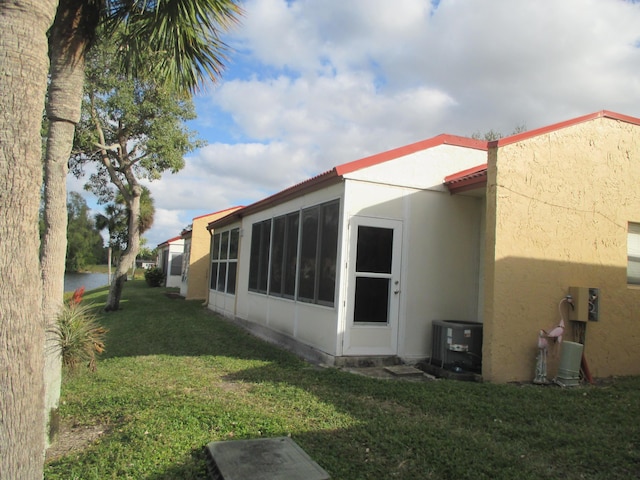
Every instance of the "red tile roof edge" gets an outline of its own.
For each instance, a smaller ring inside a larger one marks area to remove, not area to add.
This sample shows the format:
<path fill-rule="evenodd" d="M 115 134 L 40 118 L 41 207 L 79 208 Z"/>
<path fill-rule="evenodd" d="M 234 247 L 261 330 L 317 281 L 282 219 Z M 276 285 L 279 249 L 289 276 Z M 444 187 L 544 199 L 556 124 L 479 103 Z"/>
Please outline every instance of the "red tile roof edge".
<path fill-rule="evenodd" d="M 451 194 L 462 193 L 462 192 L 478 188 L 486 185 L 487 177 L 487 164 L 483 164 L 478 166 L 455 173 L 445 177 L 444 185 L 446 186 Z"/>
<path fill-rule="evenodd" d="M 234 211 L 245 207 L 243 206 L 234 206 L 214 212 L 201 215 L 193 218 L 192 220 L 197 220 L 210 216 L 218 214 L 223 214 L 221 213 L 227 212 L 231 213 L 232 209 Z"/>
<path fill-rule="evenodd" d="M 207 229 L 221 228 L 244 216 L 254 212 L 262 210 L 272 205 L 280 203 L 303 192 L 309 192 L 341 181 L 343 175 L 417 152 L 445 144 L 487 151 L 487 141 L 445 134 L 441 134 L 432 138 L 390 150 L 357 160 L 339 165 L 329 170 L 283 190 L 227 215 L 208 224 Z"/>
<path fill-rule="evenodd" d="M 296 197 L 303 192 L 307 193 L 341 181 L 342 177 L 336 173 L 336 168 L 325 172 L 294 185 L 245 207 L 239 209 L 219 219 L 215 220 L 207 225 L 207 229 L 211 230 L 215 228 L 220 228 L 229 224 L 238 219 L 255 212 L 268 208 L 269 206 L 281 203 L 290 198 Z"/>
<path fill-rule="evenodd" d="M 488 150 L 487 141 L 445 134 L 441 134 L 431 138 L 380 153 L 340 165 L 335 168 L 338 175 L 343 175 L 368 167 L 424 150 L 445 144 L 482 150 Z"/>
<path fill-rule="evenodd" d="M 182 239 L 181 235 L 178 235 L 178 236 L 171 238 L 157 245 L 157 247 L 159 247 L 167 245 L 172 242 Z"/>
<path fill-rule="evenodd" d="M 487 170 L 488 165 L 486 163 L 465 170 L 454 173 L 445 177 L 444 182 L 446 184 L 455 183 L 461 181 L 465 179 L 465 177 L 470 177 L 474 176 L 481 175 Z"/>
<path fill-rule="evenodd" d="M 599 118 L 608 118 L 638 125 L 640 125 L 640 118 L 629 116 L 606 110 L 596 112 L 571 119 L 517 134 L 489 142 L 488 146 L 491 148 L 504 146 L 534 137 L 548 133 L 581 123 Z"/>

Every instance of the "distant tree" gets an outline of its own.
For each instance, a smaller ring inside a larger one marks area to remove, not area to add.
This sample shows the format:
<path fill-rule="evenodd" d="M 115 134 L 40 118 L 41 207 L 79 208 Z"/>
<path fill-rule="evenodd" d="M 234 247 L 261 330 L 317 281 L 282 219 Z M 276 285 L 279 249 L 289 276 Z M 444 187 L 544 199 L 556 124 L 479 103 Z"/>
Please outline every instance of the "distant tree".
<path fill-rule="evenodd" d="M 114 258 L 118 259 L 122 251 L 126 250 L 128 237 L 128 231 L 129 215 L 124 197 L 120 194 L 117 194 L 114 202 L 107 204 L 104 209 L 104 213 L 96 213 L 95 218 L 96 227 L 100 231 L 107 230 L 109 237 L 108 245 L 112 248 Z M 142 185 L 142 194 L 140 198 L 140 233 L 142 234 L 151 228 L 155 213 L 155 208 L 153 199 L 150 190 L 146 187 Z M 143 245 L 143 238 L 140 238 L 140 245 Z"/>
<path fill-rule="evenodd" d="M 87 265 L 97 263 L 103 258 L 104 242 L 90 215 L 90 210 L 84 198 L 78 192 L 70 192 L 67 205 L 68 219 L 66 266 L 66 271 L 74 272 L 83 270 Z"/>
<path fill-rule="evenodd" d="M 474 132 L 471 136 L 471 138 L 479 140 L 492 141 L 499 140 L 505 136 L 500 132 L 491 129 L 483 134 L 478 131 Z M 509 136 L 514 135 L 527 131 L 526 125 L 523 123 L 517 125 Z"/>
<path fill-rule="evenodd" d="M 139 258 L 143 259 L 144 260 L 155 260 L 155 259 L 157 255 L 157 249 L 152 249 L 141 244 L 141 246 L 139 254 Z M 146 241 L 146 239 L 142 238 L 144 239 L 140 239 Z"/>
<path fill-rule="evenodd" d="M 159 83 L 152 77 L 129 78 L 118 69 L 115 46 L 104 36 L 87 55 L 85 69 L 86 76 L 83 112 L 77 128 L 72 163 L 73 172 L 80 171 L 85 163 L 90 162 L 97 166 L 97 172 L 90 177 L 86 187 L 95 194 L 101 203 L 116 202 L 120 198 L 127 219 L 126 238 L 118 262 L 105 307 L 107 311 L 118 309 L 122 291 L 128 270 L 132 267 L 138 252 L 141 233 L 151 226 L 153 214 L 145 214 L 142 198 L 144 190 L 140 179 L 157 180 L 166 170 L 174 174 L 184 167 L 184 155 L 203 144 L 184 124 L 196 116 L 190 96 Z"/>
<path fill-rule="evenodd" d="M 119 252 L 126 247 L 126 236 L 127 218 L 124 206 L 114 203 L 110 203 L 104 207 L 104 213 L 99 213 L 95 214 L 95 223 L 98 230 L 102 231 L 106 230 L 108 234 L 108 247 L 112 249 L 112 254 L 119 258 Z"/>

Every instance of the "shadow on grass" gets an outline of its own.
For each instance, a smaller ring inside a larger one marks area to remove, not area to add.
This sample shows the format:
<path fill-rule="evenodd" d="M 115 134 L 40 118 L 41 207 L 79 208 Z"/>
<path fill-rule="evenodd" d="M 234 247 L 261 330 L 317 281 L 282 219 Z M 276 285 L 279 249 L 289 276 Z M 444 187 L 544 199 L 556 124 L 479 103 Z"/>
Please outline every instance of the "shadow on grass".
<path fill-rule="evenodd" d="M 178 464 L 171 467 L 161 473 L 146 477 L 146 480 L 176 480 L 180 479 L 199 480 L 210 480 L 206 467 L 205 455 L 204 448 L 192 449 L 189 455 L 185 456 Z"/>
<path fill-rule="evenodd" d="M 127 282 L 124 293 L 124 309 L 100 316 L 109 331 L 104 359 L 150 355 L 185 356 L 216 356 L 263 361 L 267 364 L 238 370 L 223 377 L 229 384 L 241 385 L 237 392 L 217 390 L 204 404 L 198 404 L 184 416 L 190 396 L 182 396 L 180 404 L 166 410 L 162 421 L 195 422 L 198 438 L 190 446 L 203 441 L 199 448 L 179 450 L 171 466 L 147 479 L 207 479 L 203 437 L 212 440 L 227 438 L 226 429 L 235 428 L 237 439 L 258 435 L 272 437 L 289 435 L 335 479 L 510 478 L 530 479 L 575 478 L 633 478 L 640 465 L 638 432 L 625 418 L 640 415 L 637 388 L 617 391 L 547 389 L 528 386 L 473 384 L 451 381 L 417 383 L 370 379 L 331 369 L 312 368 L 292 355 L 262 341 L 209 312 L 200 301 L 179 301 L 165 295 L 176 290 L 151 289 L 142 282 Z M 131 411 L 163 401 L 150 387 L 137 389 L 134 396 L 121 399 Z M 288 417 L 310 417 L 311 422 L 292 421 Z M 97 302 L 105 292 L 91 293 Z M 217 369 L 214 362 L 204 368 Z"/>

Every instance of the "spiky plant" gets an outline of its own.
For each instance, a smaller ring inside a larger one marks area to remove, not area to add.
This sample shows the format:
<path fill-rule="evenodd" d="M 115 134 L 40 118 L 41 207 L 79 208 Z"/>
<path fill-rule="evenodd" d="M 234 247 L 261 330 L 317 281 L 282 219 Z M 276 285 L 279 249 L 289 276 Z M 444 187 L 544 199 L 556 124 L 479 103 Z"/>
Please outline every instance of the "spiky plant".
<path fill-rule="evenodd" d="M 55 330 L 57 337 L 62 359 L 62 363 L 69 371 L 73 372 L 82 364 L 86 362 L 89 369 L 94 372 L 96 368 L 96 356 L 105 350 L 104 338 L 108 330 L 98 323 L 94 307 L 90 304 L 82 304 L 80 300 L 81 296 L 74 294 L 72 300 L 64 306 L 58 317 Z"/>

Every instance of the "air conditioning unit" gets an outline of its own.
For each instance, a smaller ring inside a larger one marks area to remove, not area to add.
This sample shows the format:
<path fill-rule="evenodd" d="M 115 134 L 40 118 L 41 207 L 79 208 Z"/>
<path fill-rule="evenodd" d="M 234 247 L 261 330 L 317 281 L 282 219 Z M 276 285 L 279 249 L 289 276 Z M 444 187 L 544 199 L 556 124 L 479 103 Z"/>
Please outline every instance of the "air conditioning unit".
<path fill-rule="evenodd" d="M 432 350 L 430 364 L 456 371 L 466 371 L 481 372 L 482 354 L 482 324 L 477 322 L 454 320 L 437 320 L 432 322 Z"/>

